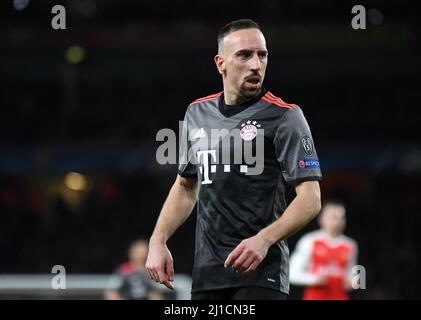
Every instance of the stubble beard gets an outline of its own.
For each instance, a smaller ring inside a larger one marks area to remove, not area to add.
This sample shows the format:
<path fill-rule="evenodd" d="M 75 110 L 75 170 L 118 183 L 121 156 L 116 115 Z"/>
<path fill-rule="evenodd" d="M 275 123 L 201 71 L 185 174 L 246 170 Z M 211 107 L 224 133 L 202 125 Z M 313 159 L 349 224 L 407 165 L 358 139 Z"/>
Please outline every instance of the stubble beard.
<path fill-rule="evenodd" d="M 262 85 L 259 86 L 259 88 L 255 89 L 246 88 L 246 84 L 244 83 L 240 86 L 239 95 L 242 97 L 246 99 L 251 99 L 256 97 L 260 94 L 262 89 Z"/>

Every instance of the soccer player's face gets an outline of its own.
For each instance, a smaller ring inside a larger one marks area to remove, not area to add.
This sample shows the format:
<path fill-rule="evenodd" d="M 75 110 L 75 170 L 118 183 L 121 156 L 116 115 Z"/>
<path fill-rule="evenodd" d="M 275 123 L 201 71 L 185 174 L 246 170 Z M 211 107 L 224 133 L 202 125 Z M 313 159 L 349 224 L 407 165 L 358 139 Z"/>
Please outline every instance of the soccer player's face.
<path fill-rule="evenodd" d="M 345 228 L 346 219 L 345 214 L 345 209 L 341 206 L 328 204 L 324 209 L 321 216 L 320 221 L 321 226 L 325 231 L 334 236 L 342 234 Z"/>
<path fill-rule="evenodd" d="M 148 252 L 148 247 L 146 244 L 140 243 L 136 244 L 131 247 L 129 253 L 129 257 L 131 262 L 136 265 L 143 266 L 145 265 Z"/>
<path fill-rule="evenodd" d="M 223 41 L 223 50 L 222 54 L 223 62 L 220 67 L 223 72 L 225 85 L 229 91 L 233 92 L 242 97 L 249 98 L 257 96 L 260 92 L 263 82 L 267 65 L 268 53 L 264 36 L 259 29 L 246 29 L 233 32 L 227 35 Z"/>

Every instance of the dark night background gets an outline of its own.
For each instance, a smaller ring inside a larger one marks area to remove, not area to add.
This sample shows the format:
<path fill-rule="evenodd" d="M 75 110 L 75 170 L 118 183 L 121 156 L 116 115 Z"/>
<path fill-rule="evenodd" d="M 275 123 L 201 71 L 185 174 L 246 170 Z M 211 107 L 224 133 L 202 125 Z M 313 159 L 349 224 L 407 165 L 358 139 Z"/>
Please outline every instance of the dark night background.
<path fill-rule="evenodd" d="M 421 32 L 419 14 L 414 1 L 381 1 L 343 2 L 328 0 L 273 1 L 148 0 L 144 1 L 86 0 L 53 2 L 49 1 L 32 1 L 22 10 L 15 9 L 13 4 L 26 1 L 7 1 L 0 3 L 0 208 L 0 273 L 48 273 L 55 264 L 65 265 L 69 273 L 110 273 L 124 259 L 127 246 L 132 239 L 150 236 L 161 206 L 176 175 L 176 166 L 159 166 L 155 161 L 156 133 L 164 127 L 176 130 L 188 104 L 197 98 L 222 90 L 222 83 L 213 63 L 216 52 L 216 35 L 220 27 L 231 20 L 247 17 L 257 20 L 265 34 L 270 54 L 265 86 L 284 100 L 301 106 L 311 127 L 325 178 L 321 184 L 323 199 L 335 197 L 346 202 L 348 215 L 346 234 L 359 241 L 359 261 L 367 270 L 367 289 L 353 292 L 356 299 L 390 299 L 419 298 L 421 237 L 421 113 L 420 108 Z M 177 231 L 168 244 L 174 258 L 176 272 L 190 274 L 192 266 L 195 218 L 193 213 L 187 223 Z M 354 30 L 351 26 L 351 7 L 358 3 L 367 9 L 367 30 Z M 63 4 L 67 11 L 67 30 L 53 30 L 51 7 L 56 4 Z M 88 185 L 81 191 L 71 190 L 63 183 L 68 172 L 78 172 L 85 176 Z M 291 251 L 302 233 L 318 227 L 315 221 L 289 240 Z M 300 289 L 292 287 L 291 298 L 299 298 Z"/>

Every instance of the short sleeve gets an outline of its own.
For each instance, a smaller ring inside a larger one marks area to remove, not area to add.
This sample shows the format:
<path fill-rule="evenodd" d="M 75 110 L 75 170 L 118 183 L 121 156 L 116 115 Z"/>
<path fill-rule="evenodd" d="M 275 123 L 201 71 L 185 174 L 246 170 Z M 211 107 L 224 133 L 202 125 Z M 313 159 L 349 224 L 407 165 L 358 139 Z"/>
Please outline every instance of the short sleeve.
<path fill-rule="evenodd" d="M 191 146 L 192 146 L 190 137 L 188 119 L 188 109 L 183 122 L 182 129 L 180 147 L 179 152 L 178 173 L 181 177 L 190 178 L 197 178 L 197 168 L 193 160 L 193 154 Z"/>
<path fill-rule="evenodd" d="M 298 106 L 285 112 L 278 127 L 274 140 L 274 146 L 277 159 L 280 164 L 282 170 L 282 174 L 285 180 L 289 184 L 294 184 L 305 181 L 318 180 L 322 179 L 319 160 L 309 126 L 302 111 Z"/>
<path fill-rule="evenodd" d="M 313 241 L 313 237 L 311 234 L 307 234 L 300 239 L 297 243 L 296 247 L 290 258 L 290 280 L 291 284 L 308 286 L 309 285 L 314 285 L 318 279 L 316 275 L 310 272 L 310 266 L 312 257 Z"/>

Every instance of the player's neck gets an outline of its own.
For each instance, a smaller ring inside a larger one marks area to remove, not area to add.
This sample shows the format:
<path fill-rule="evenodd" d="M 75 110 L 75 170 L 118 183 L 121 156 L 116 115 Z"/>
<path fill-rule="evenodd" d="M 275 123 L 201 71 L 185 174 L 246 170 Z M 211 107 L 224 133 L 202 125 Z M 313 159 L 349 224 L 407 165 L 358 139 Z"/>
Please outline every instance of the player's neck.
<path fill-rule="evenodd" d="M 236 92 L 234 92 L 228 89 L 224 89 L 224 101 L 226 105 L 239 105 L 251 100 L 255 98 L 253 97 L 244 97 L 240 95 Z M 257 94 L 256 98 L 258 96 Z M 261 90 L 259 93 L 260 94 Z"/>
<path fill-rule="evenodd" d="M 326 235 L 331 238 L 334 239 L 338 238 L 342 236 L 342 233 L 328 232 L 327 230 L 323 230 Z"/>
<path fill-rule="evenodd" d="M 229 97 L 228 95 L 224 94 L 224 100 L 226 105 L 238 105 L 242 104 L 246 102 L 251 99 L 247 99 L 243 97 L 237 96 L 233 96 Z"/>

